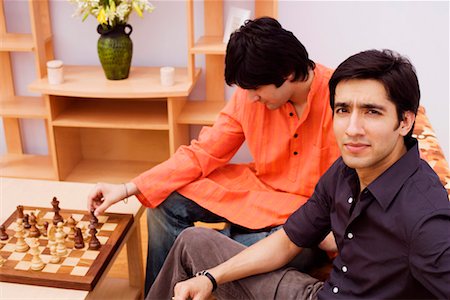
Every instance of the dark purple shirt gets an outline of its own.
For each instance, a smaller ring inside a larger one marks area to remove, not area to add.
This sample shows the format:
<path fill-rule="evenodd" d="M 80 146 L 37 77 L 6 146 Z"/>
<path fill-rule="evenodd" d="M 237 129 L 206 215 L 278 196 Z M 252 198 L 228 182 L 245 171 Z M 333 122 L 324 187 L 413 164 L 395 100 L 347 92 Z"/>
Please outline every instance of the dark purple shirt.
<path fill-rule="evenodd" d="M 360 193 L 359 180 L 355 170 L 346 166 L 340 157 L 320 179 L 311 198 L 287 220 L 284 229 L 292 242 L 301 247 L 311 247 L 318 244 L 331 230 L 335 237 L 339 252 L 333 263 L 333 269 L 329 278 L 318 295 L 319 299 L 348 299 L 352 298 L 377 299 L 411 299 L 450 298 L 450 203 L 446 192 L 435 173 L 426 162 L 420 159 L 416 139 L 402 157 Z"/>

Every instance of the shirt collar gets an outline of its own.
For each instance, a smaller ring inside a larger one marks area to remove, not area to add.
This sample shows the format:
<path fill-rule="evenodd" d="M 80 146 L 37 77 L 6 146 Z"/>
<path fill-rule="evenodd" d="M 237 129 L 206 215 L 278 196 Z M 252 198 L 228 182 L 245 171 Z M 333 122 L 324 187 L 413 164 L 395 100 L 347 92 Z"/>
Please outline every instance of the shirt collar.
<path fill-rule="evenodd" d="M 367 188 L 383 208 L 385 210 L 387 209 L 407 179 L 418 169 L 420 161 L 420 157 L 417 139 L 411 138 L 406 142 L 406 144 L 408 151 L 397 161 L 372 182 L 368 186 Z M 355 170 L 347 167 L 345 171 L 345 176 L 352 184 L 356 180 L 358 180 Z"/>

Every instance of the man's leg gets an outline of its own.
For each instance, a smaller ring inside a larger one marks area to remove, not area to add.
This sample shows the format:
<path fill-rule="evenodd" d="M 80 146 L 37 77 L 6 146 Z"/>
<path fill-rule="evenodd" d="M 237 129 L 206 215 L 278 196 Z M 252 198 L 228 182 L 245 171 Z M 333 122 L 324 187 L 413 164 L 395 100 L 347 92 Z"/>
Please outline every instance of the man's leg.
<path fill-rule="evenodd" d="M 304 248 L 301 253 L 292 260 L 288 265 L 288 266 L 296 268 L 299 272 L 308 273 L 314 269 L 321 267 L 326 264 L 330 262 L 330 260 L 326 252 L 317 247 L 312 248 Z M 255 243 L 273 233 L 283 227 L 279 226 L 265 231 L 253 231 L 243 228 L 232 225 L 230 238 L 246 246 L 249 246 Z"/>
<path fill-rule="evenodd" d="M 196 221 L 213 222 L 222 222 L 226 220 L 216 215 L 198 205 L 194 202 L 178 193 L 174 192 L 160 205 L 156 209 L 147 209 L 148 233 L 148 248 L 146 272 L 145 291 L 145 296 L 149 290 L 160 270 L 177 236 L 185 229 L 192 226 Z"/>
<path fill-rule="evenodd" d="M 173 295 L 174 286 L 177 282 L 185 280 L 193 276 L 196 272 L 213 267 L 225 261 L 243 250 L 244 246 L 213 230 L 202 228 L 189 228 L 181 233 L 170 252 L 164 265 L 146 299 L 170 299 Z M 265 274 L 253 276 L 240 280 L 220 285 L 213 295 L 219 299 L 313 299 L 322 285 L 318 280 L 294 270 L 290 267 Z"/>

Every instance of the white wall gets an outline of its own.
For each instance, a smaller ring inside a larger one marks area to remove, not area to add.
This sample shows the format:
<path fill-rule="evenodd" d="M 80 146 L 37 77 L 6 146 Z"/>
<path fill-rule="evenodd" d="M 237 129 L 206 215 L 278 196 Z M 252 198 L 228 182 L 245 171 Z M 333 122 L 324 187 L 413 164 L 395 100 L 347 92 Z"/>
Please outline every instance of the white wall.
<path fill-rule="evenodd" d="M 430 2 L 401 1 L 395 2 L 293 1 L 279 0 L 279 21 L 285 28 L 294 32 L 308 50 L 313 60 L 334 68 L 343 60 L 354 53 L 371 48 L 390 48 L 408 56 L 416 67 L 421 87 L 422 100 L 448 161 L 450 157 L 449 142 L 450 138 L 449 127 L 450 106 L 449 101 L 449 2 Z M 187 62 L 186 13 L 186 1 L 176 1 L 152 1 L 156 8 L 153 13 L 144 15 L 142 19 L 133 14 L 129 22 L 133 27 L 132 39 L 134 44 L 133 66 L 159 66 L 164 65 L 185 66 Z M 54 39 L 55 57 L 64 61 L 65 64 L 76 64 L 99 65 L 96 49 L 97 35 L 96 30 L 96 21 L 91 15 L 83 22 L 78 18 L 71 18 L 75 6 L 64 0 L 50 0 L 50 5 Z M 27 90 L 27 84 L 32 81 L 35 75 L 33 56 L 25 53 L 13 54 L 13 61 L 16 83 L 16 93 L 22 95 L 34 95 Z M 47 152 L 43 121 L 27 120 L 23 122 L 23 126 L 26 152 L 42 154 Z M 5 0 L 8 31 L 29 32 L 28 11 L 26 1 Z M 196 35 L 202 35 L 203 13 L 201 1 L 195 1 Z M 252 1 L 226 1 L 225 15 L 231 5 L 248 9 L 252 7 Z M 204 83 L 202 79 L 193 92 L 193 98 L 202 98 L 204 93 Z M 244 146 L 234 161 L 243 161 L 251 159 Z M 0 133 L 0 152 L 5 153 L 4 137 Z M 203 66 L 204 59 L 199 55 L 196 62 Z M 194 127 L 191 131 L 194 138 L 198 131 L 198 127 Z M 232 89 L 227 87 L 226 94 L 230 95 Z"/>

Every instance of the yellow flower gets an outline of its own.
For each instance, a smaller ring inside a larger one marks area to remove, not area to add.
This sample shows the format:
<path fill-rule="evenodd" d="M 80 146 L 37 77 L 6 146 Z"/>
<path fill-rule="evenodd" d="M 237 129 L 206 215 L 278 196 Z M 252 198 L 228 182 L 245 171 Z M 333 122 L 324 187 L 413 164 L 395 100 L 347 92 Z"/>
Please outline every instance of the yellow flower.
<path fill-rule="evenodd" d="M 101 8 L 97 17 L 98 22 L 101 24 L 106 24 L 107 22 L 106 16 L 104 8 Z"/>
<path fill-rule="evenodd" d="M 143 15 L 142 11 L 139 7 L 136 2 L 133 2 L 133 7 L 139 16 L 140 17 L 144 16 Z"/>

